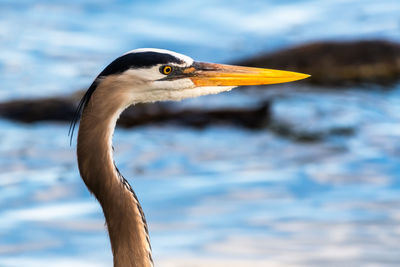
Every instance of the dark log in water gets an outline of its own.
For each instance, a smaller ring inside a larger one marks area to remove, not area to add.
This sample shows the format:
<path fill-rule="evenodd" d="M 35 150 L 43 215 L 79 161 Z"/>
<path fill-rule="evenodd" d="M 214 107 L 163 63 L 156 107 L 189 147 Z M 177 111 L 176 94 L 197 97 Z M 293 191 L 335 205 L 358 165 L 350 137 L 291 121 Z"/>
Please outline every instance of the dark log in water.
<path fill-rule="evenodd" d="M 376 41 L 333 42 L 320 42 L 303 45 L 269 54 L 266 54 L 241 61 L 236 63 L 241 65 L 259 67 L 283 69 L 307 73 L 313 76 L 303 81 L 305 83 L 310 83 L 320 85 L 348 85 L 374 83 L 385 85 L 398 81 L 400 77 L 400 44 L 387 41 L 374 40 Z"/>
<path fill-rule="evenodd" d="M 76 107 L 76 101 L 74 98 L 66 97 L 48 98 L 29 100 L 18 100 L 0 103 L 0 116 L 8 119 L 22 122 L 29 123 L 39 121 L 68 121 L 72 120 Z"/>
<path fill-rule="evenodd" d="M 189 109 L 177 110 L 173 105 L 166 103 L 139 104 L 129 108 L 122 114 L 117 124 L 122 127 L 131 127 L 148 124 L 165 123 L 174 124 L 199 128 L 207 126 L 211 124 L 241 126 L 247 128 L 261 128 L 267 125 L 269 118 L 269 102 L 265 102 L 259 106 L 246 108 L 238 108 L 210 110 Z M 9 119 L 22 122 L 29 123 L 37 121 L 71 121 L 76 108 L 77 100 L 71 96 L 64 98 L 51 98 L 31 100 L 20 100 L 0 103 L 0 116 Z"/>
<path fill-rule="evenodd" d="M 348 128 L 343 128 L 329 127 L 325 130 L 299 129 L 295 126 L 279 121 L 271 117 L 270 110 L 271 101 L 265 101 L 259 105 L 246 108 L 239 108 L 207 110 L 193 109 L 177 109 L 175 104 L 166 103 L 139 104 L 129 108 L 123 113 L 118 121 L 118 126 L 128 128 L 144 125 L 155 124 L 161 124 L 176 125 L 197 128 L 203 128 L 212 125 L 222 125 L 252 129 L 267 129 L 277 135 L 300 142 L 318 142 L 329 136 L 343 136 L 352 135 L 356 129 Z M 73 97 L 66 98 L 52 98 L 32 100 L 22 100 L 0 103 L 0 116 L 17 121 L 28 123 L 39 121 L 63 121 L 68 123 L 72 120 L 76 107 L 77 100 Z"/>

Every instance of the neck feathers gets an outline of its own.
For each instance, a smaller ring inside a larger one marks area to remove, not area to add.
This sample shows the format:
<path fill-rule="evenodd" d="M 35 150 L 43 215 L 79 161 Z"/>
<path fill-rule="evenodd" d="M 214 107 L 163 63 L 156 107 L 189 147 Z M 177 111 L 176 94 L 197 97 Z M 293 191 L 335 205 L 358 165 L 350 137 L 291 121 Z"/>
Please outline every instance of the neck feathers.
<path fill-rule="evenodd" d="M 151 251 L 146 221 L 140 204 L 134 192 L 129 184 L 120 174 L 114 164 L 113 157 L 112 138 L 117 119 L 122 111 L 129 105 L 128 98 L 123 91 L 114 90 L 105 86 L 98 86 L 83 111 L 78 136 L 78 146 L 77 150 L 79 169 L 82 177 L 89 190 L 94 194 L 102 206 L 106 221 L 113 252 L 115 267 L 149 267 L 153 266 Z"/>

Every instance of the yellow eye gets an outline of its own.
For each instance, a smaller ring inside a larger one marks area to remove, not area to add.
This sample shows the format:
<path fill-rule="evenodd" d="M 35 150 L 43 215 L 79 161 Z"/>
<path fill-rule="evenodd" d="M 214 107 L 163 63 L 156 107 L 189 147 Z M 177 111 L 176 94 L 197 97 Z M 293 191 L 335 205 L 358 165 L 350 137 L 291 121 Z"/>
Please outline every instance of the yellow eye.
<path fill-rule="evenodd" d="M 163 74 L 167 75 L 171 73 L 173 69 L 172 68 L 170 65 L 166 65 L 162 67 L 161 72 Z"/>

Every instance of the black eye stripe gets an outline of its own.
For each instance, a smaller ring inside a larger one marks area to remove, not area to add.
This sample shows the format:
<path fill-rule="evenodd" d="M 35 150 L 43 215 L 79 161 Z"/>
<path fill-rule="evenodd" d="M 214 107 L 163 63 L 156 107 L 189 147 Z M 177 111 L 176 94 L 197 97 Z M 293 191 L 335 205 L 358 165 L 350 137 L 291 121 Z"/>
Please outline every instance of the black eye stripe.
<path fill-rule="evenodd" d="M 154 52 L 140 52 L 136 53 L 132 53 L 124 55 L 118 58 L 108 65 L 98 76 L 106 76 L 114 74 L 118 74 L 123 72 L 129 69 L 146 68 L 150 68 L 156 66 L 160 64 L 171 64 L 169 63 L 183 64 L 184 62 L 180 59 L 172 55 L 164 53 Z"/>

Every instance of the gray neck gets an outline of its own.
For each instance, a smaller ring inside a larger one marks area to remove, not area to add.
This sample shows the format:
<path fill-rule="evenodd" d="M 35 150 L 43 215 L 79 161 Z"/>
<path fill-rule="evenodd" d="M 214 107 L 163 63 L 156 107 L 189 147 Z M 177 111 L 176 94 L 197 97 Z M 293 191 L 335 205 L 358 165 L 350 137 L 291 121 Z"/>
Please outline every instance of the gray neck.
<path fill-rule="evenodd" d="M 113 253 L 115 267 L 149 267 L 153 266 L 151 251 L 146 221 L 140 204 L 128 182 L 120 175 L 114 164 L 113 157 L 112 138 L 116 122 L 120 114 L 129 104 L 124 96 L 116 91 L 105 88 L 97 88 L 83 112 L 79 128 L 77 149 L 78 161 L 80 173 L 87 187 L 95 196 L 100 203 L 102 207 L 106 221 Z"/>

